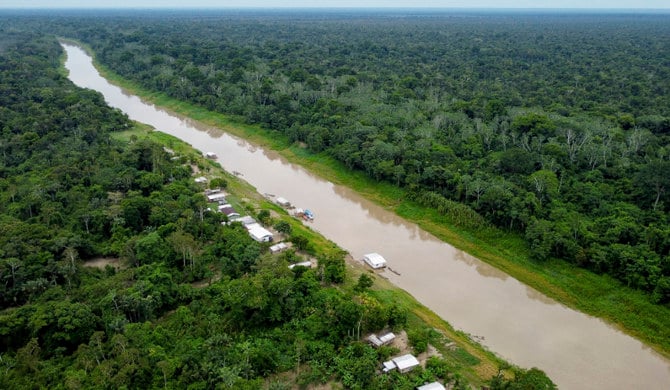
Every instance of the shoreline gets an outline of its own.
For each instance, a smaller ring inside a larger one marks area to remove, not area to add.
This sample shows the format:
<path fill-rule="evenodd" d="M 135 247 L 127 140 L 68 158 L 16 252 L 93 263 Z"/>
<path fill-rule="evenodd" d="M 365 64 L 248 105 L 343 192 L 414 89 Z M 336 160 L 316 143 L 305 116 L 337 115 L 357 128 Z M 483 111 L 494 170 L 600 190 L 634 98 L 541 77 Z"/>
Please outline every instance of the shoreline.
<path fill-rule="evenodd" d="M 437 215 L 434 211 L 405 200 L 405 191 L 389 184 L 374 182 L 359 172 L 349 172 L 328 156 L 310 154 L 298 145 L 290 144 L 284 140 L 268 137 L 265 130 L 257 127 L 238 123 L 223 114 L 214 113 L 188 103 L 181 102 L 160 93 L 146 91 L 132 82 L 120 77 L 99 64 L 93 51 L 87 46 L 73 40 L 59 39 L 63 42 L 81 47 L 93 57 L 96 69 L 112 83 L 127 89 L 143 99 L 182 115 L 212 126 L 279 153 L 290 161 L 297 163 L 318 176 L 337 184 L 347 186 L 373 202 L 409 221 L 415 223 L 441 240 L 467 252 L 495 267 L 562 304 L 606 321 L 618 329 L 642 341 L 667 359 L 670 355 L 668 324 L 658 324 L 659 319 L 669 318 L 670 309 L 647 302 L 644 294 L 624 287 L 610 278 L 599 276 L 558 261 L 552 261 L 540 265 L 526 260 L 523 251 L 515 253 L 519 248 L 518 237 L 494 230 L 482 233 L 463 230 L 443 223 L 444 217 Z M 635 312 L 649 313 L 641 319 Z M 491 243 L 492 239 L 499 241 L 497 245 Z"/>
<path fill-rule="evenodd" d="M 440 317 L 406 291 L 397 286 L 385 277 L 366 267 L 364 263 L 347 253 L 345 257 L 347 272 L 346 287 L 355 285 L 360 275 L 366 274 L 374 279 L 374 285 L 370 291 L 373 296 L 388 303 L 395 303 L 408 310 L 413 319 L 412 324 L 422 324 L 436 330 L 450 341 L 436 348 L 440 350 L 450 350 L 454 352 L 459 348 L 479 362 L 475 365 L 461 367 L 462 373 L 472 384 L 483 385 L 502 370 L 506 377 L 511 377 L 516 367 L 490 350 L 479 341 L 478 337 L 453 328 L 448 320 Z M 269 209 L 281 215 L 281 220 L 290 221 L 293 227 L 309 238 L 319 252 L 342 251 L 337 245 L 310 228 L 308 224 L 291 216 L 286 209 L 280 207 L 268 199 L 249 183 L 222 168 L 216 161 L 206 160 L 199 151 L 186 142 L 168 134 L 141 125 L 125 132 L 113 134 L 114 138 L 124 141 L 134 135 L 140 138 L 145 137 L 164 146 L 186 151 L 190 155 L 196 156 L 207 167 L 205 172 L 198 173 L 213 177 L 223 177 L 228 181 L 230 193 L 237 197 L 247 199 L 260 208 Z"/>

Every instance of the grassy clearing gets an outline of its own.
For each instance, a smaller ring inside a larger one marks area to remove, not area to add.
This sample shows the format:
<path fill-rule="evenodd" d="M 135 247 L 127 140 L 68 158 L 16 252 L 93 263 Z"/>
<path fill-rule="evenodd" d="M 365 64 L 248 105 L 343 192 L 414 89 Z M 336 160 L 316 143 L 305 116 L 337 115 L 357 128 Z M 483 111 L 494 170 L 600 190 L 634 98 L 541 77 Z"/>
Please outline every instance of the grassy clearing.
<path fill-rule="evenodd" d="M 229 117 L 183 102 L 170 98 L 163 94 L 145 90 L 96 63 L 101 73 L 112 82 L 151 102 L 248 140 L 260 146 L 275 150 L 290 161 L 301 165 L 329 181 L 352 188 L 367 198 L 406 219 L 417 224 L 440 239 L 496 267 L 546 295 L 568 306 L 598 317 L 605 319 L 627 333 L 643 341 L 665 356 L 670 358 L 670 307 L 651 304 L 646 295 L 638 291 L 628 288 L 610 277 L 598 275 L 576 268 L 563 261 L 549 261 L 541 264 L 531 261 L 527 247 L 521 237 L 493 229 L 485 229 L 481 231 L 467 231 L 456 227 L 435 211 L 406 200 L 405 191 L 388 183 L 375 182 L 360 172 L 353 172 L 325 154 L 310 154 L 298 145 L 292 144 L 278 133 L 237 122 Z"/>

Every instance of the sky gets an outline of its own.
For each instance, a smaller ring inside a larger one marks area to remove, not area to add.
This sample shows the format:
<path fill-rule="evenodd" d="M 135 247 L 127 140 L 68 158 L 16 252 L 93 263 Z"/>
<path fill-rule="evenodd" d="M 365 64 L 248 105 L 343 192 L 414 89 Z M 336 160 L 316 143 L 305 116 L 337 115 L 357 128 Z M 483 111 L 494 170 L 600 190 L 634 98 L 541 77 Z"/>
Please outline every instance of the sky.
<path fill-rule="evenodd" d="M 372 8 L 383 7 L 410 8 L 590 8 L 613 9 L 670 9 L 670 1 L 666 0 L 516 0 L 364 0 L 250 0 L 246 1 L 240 0 L 0 0 L 0 8 L 204 8 L 269 8 L 314 7 L 333 7 L 337 8 L 362 7 Z"/>

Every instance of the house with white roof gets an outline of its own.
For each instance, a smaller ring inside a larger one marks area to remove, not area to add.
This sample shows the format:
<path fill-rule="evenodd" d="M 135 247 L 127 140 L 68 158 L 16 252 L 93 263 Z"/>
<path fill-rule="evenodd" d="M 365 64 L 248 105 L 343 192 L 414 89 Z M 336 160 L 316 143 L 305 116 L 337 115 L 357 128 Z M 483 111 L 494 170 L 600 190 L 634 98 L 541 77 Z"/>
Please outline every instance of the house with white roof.
<path fill-rule="evenodd" d="M 383 363 L 382 371 L 385 373 L 395 369 L 402 373 L 406 373 L 419 366 L 420 364 L 416 357 L 410 354 L 406 354 L 392 359 Z"/>
<path fill-rule="evenodd" d="M 255 241 L 260 242 L 271 242 L 273 239 L 273 234 L 269 231 L 261 226 L 261 225 L 257 223 L 253 223 L 245 226 L 248 231 L 250 235 Z"/>
<path fill-rule="evenodd" d="M 386 267 L 386 261 L 383 256 L 377 253 L 371 253 L 364 255 L 363 260 L 367 264 L 374 269 L 378 269 Z"/>
<path fill-rule="evenodd" d="M 416 388 L 418 390 L 445 390 L 445 388 L 441 383 L 437 382 L 433 382 L 431 383 L 425 384 Z"/>

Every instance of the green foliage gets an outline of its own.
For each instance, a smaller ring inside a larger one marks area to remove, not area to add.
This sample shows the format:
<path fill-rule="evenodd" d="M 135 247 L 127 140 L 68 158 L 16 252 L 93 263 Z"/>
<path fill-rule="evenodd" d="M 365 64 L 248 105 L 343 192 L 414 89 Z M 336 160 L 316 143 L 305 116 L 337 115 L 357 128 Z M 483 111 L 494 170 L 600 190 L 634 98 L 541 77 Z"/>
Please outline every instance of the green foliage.
<path fill-rule="evenodd" d="M 531 369 L 522 373 L 522 374 L 515 378 L 515 380 L 509 388 L 512 389 L 540 389 L 544 390 L 545 389 L 549 390 L 553 389 L 557 389 L 556 385 L 550 380 L 542 370 L 535 368 L 531 368 Z"/>
<path fill-rule="evenodd" d="M 82 303 L 60 302 L 50 302 L 46 304 L 37 306 L 29 321 L 32 335 L 37 338 L 47 357 L 73 352 L 79 344 L 88 341 L 99 320 L 92 312 L 90 307 Z"/>
<path fill-rule="evenodd" d="M 526 238 L 529 242 L 532 256 L 536 259 L 541 260 L 545 260 L 552 254 L 553 245 L 556 240 L 556 234 L 553 230 L 550 222 L 543 220 L 532 220 L 526 232 Z"/>
<path fill-rule="evenodd" d="M 513 131 L 517 131 L 521 134 L 540 135 L 547 137 L 553 136 L 556 126 L 546 115 L 531 112 L 523 115 L 516 116 L 513 120 L 510 125 Z"/>
<path fill-rule="evenodd" d="M 413 349 L 416 354 L 419 354 L 425 352 L 431 340 L 431 330 L 426 328 L 422 328 L 420 329 L 415 329 L 407 333 L 409 342 Z"/>
<path fill-rule="evenodd" d="M 469 228 L 481 228 L 486 226 L 487 224 L 483 218 L 468 206 L 452 201 L 437 193 L 433 192 L 422 192 L 417 194 L 414 198 L 419 204 L 434 208 L 441 214 L 446 216 L 458 226 Z"/>
<path fill-rule="evenodd" d="M 167 244 L 163 238 L 157 232 L 153 232 L 134 241 L 135 253 L 134 257 L 138 265 L 143 264 L 147 264 L 153 262 L 166 262 L 171 253 Z"/>
<path fill-rule="evenodd" d="M 338 254 L 320 258 L 318 261 L 318 265 L 324 281 L 332 283 L 340 283 L 344 282 L 346 274 L 346 266 L 343 254 Z"/>
<path fill-rule="evenodd" d="M 374 279 L 368 275 L 363 273 L 359 277 L 357 282 L 354 288 L 356 292 L 357 291 L 363 292 L 369 288 L 372 287 L 374 283 Z"/>
<path fill-rule="evenodd" d="M 377 360 L 376 352 L 370 346 L 360 343 L 354 343 L 348 346 L 337 360 L 337 368 L 342 380 L 343 385 L 352 389 L 363 389 L 368 388 L 376 376 Z"/>
<path fill-rule="evenodd" d="M 291 235 L 290 240 L 298 250 L 307 250 L 309 247 L 309 240 L 305 237 L 301 235 Z"/>
<path fill-rule="evenodd" d="M 506 380 L 500 372 L 491 382 L 490 390 L 550 390 L 557 389 L 557 387 L 546 375 L 542 370 L 536 368 L 532 368 L 529 370 L 516 370 L 514 379 L 510 380 Z"/>
<path fill-rule="evenodd" d="M 249 321 L 256 331 L 264 326 L 263 315 L 276 328 L 305 307 L 326 318 L 340 302 L 315 293 L 320 283 L 342 281 L 342 261 L 324 258 L 320 270 L 294 272 L 295 286 L 280 276 L 274 284 L 253 278 L 265 264 L 261 248 L 236 227 L 221 228 L 213 215 L 202 215 L 189 178 L 191 168 L 170 162 L 160 147 L 135 137 L 128 148 L 108 139 L 108 132 L 126 129 L 130 125 L 119 112 L 105 108 L 100 95 L 71 87 L 55 70 L 60 52 L 54 42 L 17 32 L 24 29 L 80 38 L 93 46 L 104 65 L 147 88 L 260 125 L 377 180 L 408 188 L 416 203 L 434 208 L 452 225 L 470 231 L 488 231 L 491 225 L 525 238 L 534 256 L 550 266 L 555 256 L 646 292 L 653 302 L 670 303 L 667 159 L 670 114 L 667 103 L 667 21 L 664 16 L 567 18 L 561 17 L 478 18 L 477 23 L 437 15 L 428 19 L 409 17 L 391 23 L 371 17 L 364 32 L 347 18 L 332 15 L 325 25 L 306 18 L 297 21 L 215 16 L 194 23 L 191 15 L 163 19 L 132 16 L 119 19 L 80 16 L 79 21 L 32 17 L 2 19 L 0 118 L 2 163 L 0 221 L 2 307 L 39 305 L 50 299 L 97 302 L 78 289 L 90 289 L 93 281 L 108 286 L 103 305 L 91 305 L 97 329 L 122 332 L 127 323 L 156 319 L 182 301 L 193 303 L 193 321 L 214 325 L 222 334 Z M 267 363 L 277 356 L 264 356 L 241 367 L 220 370 L 191 356 L 182 361 L 139 359 L 157 352 L 142 342 L 163 337 L 160 329 L 123 354 L 123 339 L 101 338 L 105 350 L 94 357 L 129 361 L 127 371 L 107 362 L 92 370 L 93 354 L 64 373 L 67 386 L 100 387 L 105 383 L 142 387 L 258 386 L 258 372 L 277 370 L 295 357 L 283 351 L 276 366 Z M 26 322 L 33 314 L 10 314 L 0 333 L 11 355 L 2 360 L 14 363 L 22 346 L 20 370 L 58 373 L 60 368 L 32 358 L 44 353 L 43 338 L 32 341 Z M 313 317 L 305 321 L 313 339 L 350 339 L 360 314 L 370 326 L 386 319 L 406 322 L 406 314 L 367 301 L 343 306 L 342 329 L 329 330 Z M 134 266 L 168 263 L 152 283 L 133 287 L 138 270 L 103 273 L 83 270 L 78 262 L 101 255 L 122 256 Z M 247 294 L 251 299 L 240 313 L 228 306 L 213 314 L 202 308 L 201 293 L 174 286 L 208 273 L 222 276 L 223 287 L 206 303 L 235 302 Z M 322 383 L 331 379 L 335 369 L 325 363 L 336 354 L 327 357 L 309 362 L 307 370 Z M 200 351 L 202 334 L 179 346 L 179 352 Z M 252 353 L 269 344 L 254 343 L 234 349 L 237 358 Z M 257 288 L 273 288 L 266 297 L 231 281 L 241 279 Z M 46 335 L 67 347 L 55 352 L 67 355 L 72 346 L 55 331 Z M 593 290 L 610 291 L 621 286 L 607 277 Z M 605 292 L 592 300 L 625 301 L 618 292 Z M 411 387 L 404 378 L 388 377 L 387 387 Z M 66 248 L 74 248 L 81 258 L 73 264 L 64 261 Z M 296 249 L 314 249 L 307 238 L 296 236 Z M 663 315 L 649 322 L 651 328 L 666 327 Z M 154 379 L 146 372 L 162 366 Z"/>
<path fill-rule="evenodd" d="M 477 232 L 492 225 L 527 238 L 539 257 L 557 257 L 597 272 L 606 272 L 623 282 L 647 292 L 652 300 L 666 303 L 663 282 L 668 277 L 667 252 L 654 246 L 651 262 L 658 258 L 660 274 L 640 266 L 627 266 L 616 261 L 618 251 L 640 252 L 651 225 L 667 226 L 668 192 L 663 169 L 667 163 L 670 113 L 663 97 L 670 78 L 664 76 L 668 50 L 660 50 L 668 25 L 663 16 L 598 18 L 595 30 L 593 15 L 580 18 L 521 16 L 509 19 L 482 16 L 483 23 L 450 19 L 440 13 L 429 19 L 409 17 L 391 25 L 383 17 L 369 19 L 370 30 L 362 34 L 346 16 L 330 14 L 325 34 L 313 34 L 316 24 L 307 16 L 290 24 L 290 35 L 278 35 L 289 22 L 256 23 L 252 15 L 211 16 L 206 23 L 192 23 L 190 14 L 169 20 L 128 16 L 122 23 L 105 18 L 85 19 L 94 33 L 63 20 L 26 17 L 19 22 L 7 18 L 7 26 L 79 38 L 95 48 L 99 60 L 115 72 L 145 88 L 271 129 L 277 137 L 301 143 L 375 179 L 408 188 L 414 200 L 437 210 L 455 227 Z M 50 123 L 66 123 L 84 142 L 95 141 L 101 131 L 119 124 L 120 115 L 113 112 L 109 126 L 81 127 L 88 113 L 98 114 L 99 97 L 91 93 L 55 93 L 47 84 L 31 93 L 42 104 L 51 104 L 61 112 L 79 110 L 70 122 L 40 117 L 2 146 L 6 165 L 15 166 L 51 140 L 42 136 Z M 76 178 L 83 172 L 103 189 L 146 194 L 160 183 L 190 174 L 188 167 L 166 168 L 162 148 L 153 148 L 136 137 L 123 157 L 131 169 L 92 176 L 85 166 L 62 164 L 63 177 Z M 69 206 L 6 181 L 1 185 L 13 216 L 23 220 L 37 215 L 47 227 L 60 223 Z M 640 217 L 636 222 L 643 230 L 627 249 L 614 247 L 622 242 L 597 240 L 597 221 L 620 203 L 637 206 Z M 148 211 L 147 205 L 124 199 L 124 227 L 139 232 L 173 218 L 166 207 Z M 95 201 L 80 210 L 80 221 L 87 233 L 105 234 L 111 227 Z M 532 220 L 544 221 L 560 233 L 538 241 L 538 232 L 528 231 Z M 120 234 L 103 250 L 114 255 L 122 251 L 125 234 Z M 2 128 L 11 130 L 22 117 L 15 114 Z M 16 42 L 20 37 L 13 32 L 6 42 Z M 41 283 L 32 283 L 31 291 L 40 292 Z M 570 232 L 571 219 L 581 226 Z M 50 60 L 58 57 L 52 46 Z"/>
<path fill-rule="evenodd" d="M 275 230 L 276 230 L 281 233 L 289 235 L 292 233 L 292 228 L 290 224 L 288 222 L 284 221 L 279 221 L 273 226 Z"/>
<path fill-rule="evenodd" d="M 450 371 L 447 361 L 441 358 L 435 356 L 431 356 L 426 362 L 426 370 L 430 371 L 434 376 L 443 380 L 449 379 L 448 378 Z"/>
<path fill-rule="evenodd" d="M 270 210 L 262 209 L 264 210 L 259 211 L 257 215 L 257 219 L 264 225 L 269 225 L 271 222 L 271 215 L 269 211 Z"/>
<path fill-rule="evenodd" d="M 226 179 L 222 178 L 212 178 L 210 181 L 210 187 L 213 188 L 217 188 L 224 189 L 228 187 L 228 183 Z"/>
<path fill-rule="evenodd" d="M 595 16 L 565 18 L 524 15 L 506 20 L 483 15 L 484 23 L 456 22 L 441 14 L 428 19 L 409 17 L 390 25 L 382 17 L 369 19 L 370 29 L 363 34 L 348 18 L 336 14 L 314 34 L 316 24 L 307 15 L 298 22 L 278 19 L 268 24 L 256 23 L 253 16 L 213 17 L 205 23 L 192 24 L 190 15 L 166 20 L 128 17 L 121 24 L 101 18 L 87 20 L 95 35 L 64 23 L 35 21 L 36 29 L 50 29 L 79 38 L 91 45 L 104 65 L 145 88 L 273 130 L 273 134 L 334 158 L 348 168 L 407 189 L 418 204 L 434 208 L 454 226 L 476 232 L 493 226 L 525 237 L 536 259 L 560 258 L 597 272 L 605 272 L 648 293 L 653 300 L 667 303 L 662 282 L 668 277 L 668 267 L 629 266 L 618 261 L 617 252 L 640 252 L 652 224 L 668 227 L 669 192 L 666 177 L 670 110 L 663 99 L 670 77 L 665 77 L 668 50 L 662 50 L 668 26 L 663 16 L 599 18 L 594 30 Z M 122 173 L 117 189 L 150 192 L 166 174 L 164 164 L 153 161 L 161 151 L 138 144 L 125 158 L 135 170 Z M 598 239 L 598 220 L 621 203 L 638 208 L 640 233 L 628 242 Z M 123 205 L 128 227 L 139 233 L 149 225 L 146 206 L 127 200 Z M 40 133 L 32 128 L 16 138 L 10 148 L 15 159 L 40 142 Z M 40 206 L 57 212 L 59 204 L 38 202 L 33 194 L 14 212 L 18 216 L 32 216 Z M 657 255 L 644 254 L 651 263 L 667 264 L 668 251 L 650 248 Z M 44 221 L 51 225 L 59 213 L 48 212 Z"/>
<path fill-rule="evenodd" d="M 276 257 L 265 253 L 240 224 L 222 225 L 214 213 L 204 213 L 206 202 L 187 174 L 180 178 L 168 172 L 178 172 L 182 162 L 170 159 L 160 146 L 140 137 L 131 137 L 127 144 L 114 142 L 108 131 L 127 127 L 126 119 L 107 107 L 99 96 L 76 88 L 61 77 L 42 78 L 59 65 L 48 60 L 57 54 L 55 43 L 29 35 L 17 35 L 18 49 L 0 54 L 7 63 L 24 65 L 2 68 L 4 82 L 21 86 L 12 91 L 15 100 L 0 111 L 0 123 L 10 123 L 13 130 L 2 134 L 0 141 L 19 140 L 28 147 L 5 155 L 1 183 L 5 202 L 0 207 L 0 275 L 4 288 L 0 298 L 1 388 L 53 387 L 84 388 L 232 388 L 247 389 L 292 387 L 293 383 L 279 379 L 281 373 L 298 370 L 297 381 L 305 385 L 334 381 L 359 389 L 376 386 L 379 357 L 375 349 L 356 341 L 369 330 L 406 324 L 407 312 L 338 286 L 347 278 L 343 252 L 319 256 L 319 269 L 288 270 L 287 264 L 302 260 L 292 249 Z M 56 121 L 44 134 L 34 131 L 34 122 L 11 119 L 28 110 Z M 82 267 L 81 262 L 104 255 L 124 258 L 120 269 L 108 265 L 104 270 Z M 82 133 L 66 124 L 79 114 L 77 108 L 54 110 L 52 105 L 68 107 L 82 103 L 90 115 L 77 118 Z M 298 249 L 316 250 L 305 236 L 291 235 Z M 30 148 L 47 137 L 52 147 L 48 154 Z M 277 223 L 277 230 L 291 234 L 290 223 Z M 190 68 L 187 77 L 196 80 L 203 75 Z M 372 280 L 362 278 L 361 291 L 370 287 Z M 34 77 L 26 78 L 24 66 Z M 98 129 L 87 136 L 85 129 Z M 70 166 L 87 168 L 69 171 Z"/>

